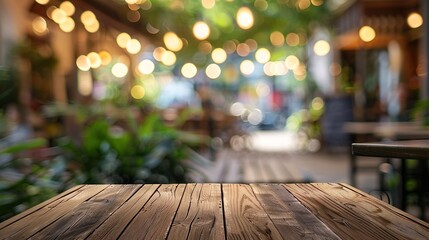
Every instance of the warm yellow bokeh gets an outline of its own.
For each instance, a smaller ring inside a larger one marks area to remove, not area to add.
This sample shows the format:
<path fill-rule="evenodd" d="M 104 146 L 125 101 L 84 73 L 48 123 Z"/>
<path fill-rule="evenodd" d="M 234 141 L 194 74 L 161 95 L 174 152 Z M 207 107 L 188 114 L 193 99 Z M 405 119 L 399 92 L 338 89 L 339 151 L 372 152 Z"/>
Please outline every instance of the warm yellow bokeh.
<path fill-rule="evenodd" d="M 372 27 L 368 26 L 364 26 L 360 28 L 359 32 L 359 36 L 361 40 L 365 42 L 369 42 L 373 40 L 376 36 L 376 32 L 375 31 Z"/>

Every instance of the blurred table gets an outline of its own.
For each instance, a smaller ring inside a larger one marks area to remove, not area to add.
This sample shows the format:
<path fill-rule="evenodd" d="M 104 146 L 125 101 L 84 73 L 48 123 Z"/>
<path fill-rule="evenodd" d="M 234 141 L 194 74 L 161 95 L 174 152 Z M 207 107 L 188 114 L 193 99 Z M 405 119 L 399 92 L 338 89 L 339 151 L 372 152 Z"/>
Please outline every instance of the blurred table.
<path fill-rule="evenodd" d="M 419 202 L 421 213 L 421 218 L 425 219 L 425 202 L 424 198 L 426 185 L 429 181 L 428 167 L 429 155 L 429 140 L 409 140 L 405 141 L 388 141 L 373 143 L 352 143 L 352 155 L 357 156 L 365 156 L 387 158 L 396 158 L 401 159 L 400 170 L 399 170 L 401 177 L 400 185 L 401 201 L 401 209 L 405 211 L 407 201 L 408 193 L 406 186 L 408 176 L 407 167 L 407 159 L 413 159 L 418 160 L 418 168 L 419 172 L 417 177 L 419 188 Z"/>
<path fill-rule="evenodd" d="M 427 239 L 429 235 L 429 224 L 410 215 L 346 184 L 332 183 L 313 183 L 309 184 L 178 184 L 118 185 L 79 185 L 0 224 L 0 238 L 25 239 L 29 238 L 36 239 L 415 239 Z"/>
<path fill-rule="evenodd" d="M 429 139 L 429 127 L 425 127 L 419 122 L 347 122 L 342 126 L 343 132 L 350 134 L 350 142 L 355 143 L 372 141 L 391 140 L 399 140 L 422 139 Z M 350 154 L 350 179 L 351 185 L 356 186 L 356 176 L 358 168 L 356 156 L 358 155 Z M 377 169 L 377 167 L 370 167 L 366 169 Z"/>

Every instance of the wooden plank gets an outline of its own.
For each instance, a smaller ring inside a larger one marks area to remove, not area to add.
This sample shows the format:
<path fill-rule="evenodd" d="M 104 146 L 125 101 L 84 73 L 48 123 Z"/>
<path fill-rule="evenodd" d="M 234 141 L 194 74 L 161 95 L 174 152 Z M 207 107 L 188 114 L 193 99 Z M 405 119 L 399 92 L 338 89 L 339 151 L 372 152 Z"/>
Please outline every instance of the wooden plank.
<path fill-rule="evenodd" d="M 30 238 L 35 239 L 84 239 L 90 234 L 139 189 L 141 185 L 111 185 L 90 199 L 82 203 L 71 212 L 64 215 L 55 222 L 35 235 Z"/>
<path fill-rule="evenodd" d="M 328 227 L 306 208 L 289 192 L 282 186 L 277 184 L 258 184 L 256 185 L 252 184 L 251 186 L 257 198 L 268 215 L 277 228 L 284 239 L 340 239 L 336 234 L 331 231 Z"/>
<path fill-rule="evenodd" d="M 333 231 L 342 238 L 349 239 L 428 239 L 429 234 L 429 230 L 428 226 L 416 224 L 410 221 L 387 204 L 380 204 L 379 200 L 372 197 L 365 196 L 339 184 L 291 184 L 285 186 L 289 191 L 319 218 Z"/>
<path fill-rule="evenodd" d="M 282 237 L 256 198 L 250 186 L 241 184 L 223 184 L 222 186 L 224 205 L 224 214 L 227 238 L 230 239 L 282 239 Z"/>
<path fill-rule="evenodd" d="M 73 211 L 75 207 L 97 194 L 107 187 L 109 185 L 86 185 L 73 192 L 47 205 L 35 212 L 21 219 L 13 224 L 5 228 L 0 231 L 0 236 L 8 236 L 14 239 L 26 239 L 33 235 L 42 229 L 48 226 L 67 213 Z"/>
<path fill-rule="evenodd" d="M 183 194 L 186 185 L 182 184 L 165 184 L 160 186 L 148 201 L 140 212 L 139 212 L 128 226 L 120 237 L 120 239 L 165 239 L 169 231 L 173 219 L 175 215 Z"/>
<path fill-rule="evenodd" d="M 170 231 L 168 235 L 168 239 L 225 239 L 224 225 L 223 218 L 222 207 L 221 184 L 188 184 L 186 188 L 176 216 L 174 220 Z"/>
<path fill-rule="evenodd" d="M 78 185 L 67 190 L 37 205 L 6 220 L 0 223 L 0 230 L 31 214 L 54 202 L 61 198 L 66 196 L 74 192 L 83 187 L 83 185 Z"/>
<path fill-rule="evenodd" d="M 159 184 L 151 184 L 149 185 L 145 185 L 141 188 L 117 210 L 100 226 L 89 236 L 89 239 L 117 239 L 122 232 L 135 216 L 143 207 L 159 186 Z"/>

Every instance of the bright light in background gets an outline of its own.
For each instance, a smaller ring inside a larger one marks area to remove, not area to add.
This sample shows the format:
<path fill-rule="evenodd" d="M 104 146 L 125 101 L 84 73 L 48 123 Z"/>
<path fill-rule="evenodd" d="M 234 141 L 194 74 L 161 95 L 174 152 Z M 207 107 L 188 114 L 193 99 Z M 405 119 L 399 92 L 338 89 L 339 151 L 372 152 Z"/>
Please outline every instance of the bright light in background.
<path fill-rule="evenodd" d="M 272 44 L 273 45 L 278 47 L 283 46 L 285 39 L 282 33 L 278 31 L 275 31 L 270 34 L 270 40 Z"/>
<path fill-rule="evenodd" d="M 220 69 L 219 65 L 213 63 L 213 64 L 208 65 L 205 71 L 206 74 L 209 78 L 214 79 L 218 78 L 221 74 L 221 67 Z"/>
<path fill-rule="evenodd" d="M 202 6 L 207 9 L 210 9 L 214 7 L 216 3 L 216 0 L 201 0 Z"/>
<path fill-rule="evenodd" d="M 183 46 L 183 43 L 181 39 L 173 32 L 168 32 L 164 34 L 163 40 L 166 47 L 166 48 L 172 51 L 177 52 L 181 50 Z"/>
<path fill-rule="evenodd" d="M 293 70 L 294 74 L 294 76 L 297 80 L 301 81 L 305 80 L 306 76 L 307 78 L 307 73 L 306 66 L 303 64 L 299 64 L 299 66 L 295 69 Z"/>
<path fill-rule="evenodd" d="M 299 35 L 295 33 L 288 33 L 286 36 L 286 41 L 287 45 L 291 46 L 295 46 L 299 45 L 300 39 Z"/>
<path fill-rule="evenodd" d="M 294 55 L 289 55 L 285 60 L 285 64 L 288 69 L 293 70 L 297 68 L 299 66 L 300 62 L 298 58 Z"/>
<path fill-rule="evenodd" d="M 270 60 L 271 56 L 271 54 L 269 50 L 265 48 L 261 48 L 256 51 L 255 56 L 256 61 L 262 64 L 268 62 Z"/>
<path fill-rule="evenodd" d="M 175 53 L 174 53 L 170 51 L 166 51 L 162 54 L 161 61 L 162 63 L 167 66 L 171 66 L 175 64 L 177 59 L 176 60 L 176 56 Z"/>
<path fill-rule="evenodd" d="M 220 64 L 226 61 L 227 57 L 227 54 L 225 50 L 221 48 L 217 48 L 213 50 L 211 56 L 214 62 Z"/>
<path fill-rule="evenodd" d="M 239 27 L 245 30 L 250 29 L 252 26 L 253 28 L 254 20 L 254 19 L 252 11 L 247 7 L 240 7 L 238 11 L 237 12 L 236 20 Z"/>
<path fill-rule="evenodd" d="M 41 36 L 47 33 L 48 31 L 47 27 L 47 23 L 45 19 L 43 17 L 37 16 L 39 17 L 34 18 L 32 22 L 32 24 L 33 32 L 37 35 Z"/>
<path fill-rule="evenodd" d="M 132 39 L 128 41 L 126 46 L 126 50 L 131 54 L 136 54 L 141 51 L 141 46 L 140 42 L 136 39 Z"/>
<path fill-rule="evenodd" d="M 145 88 L 143 86 L 139 85 L 134 85 L 131 89 L 130 94 L 131 92 L 131 96 L 135 99 L 140 100 L 138 99 L 143 99 L 143 98 L 145 95 Z"/>
<path fill-rule="evenodd" d="M 100 67 L 102 62 L 100 56 L 95 52 L 90 52 L 87 56 L 88 59 L 90 63 L 91 68 L 95 68 L 93 69 Z"/>
<path fill-rule="evenodd" d="M 421 26 L 422 26 L 423 22 L 423 18 L 422 17 L 419 13 L 413 12 L 409 14 L 407 18 L 407 24 L 412 28 L 417 28 Z"/>
<path fill-rule="evenodd" d="M 100 51 L 99 54 L 101 60 L 101 64 L 105 66 L 106 65 L 107 65 L 111 62 L 112 58 L 109 52 L 102 50 L 104 51 Z"/>
<path fill-rule="evenodd" d="M 155 68 L 155 64 L 150 60 L 147 59 L 143 60 L 139 63 L 138 68 L 139 71 L 144 74 L 149 74 L 153 73 L 153 72 Z"/>
<path fill-rule="evenodd" d="M 288 69 L 286 66 L 284 61 L 277 61 L 273 62 L 269 62 L 265 63 L 263 68 L 264 72 L 267 76 L 278 76 L 285 75 L 288 73 Z"/>
<path fill-rule="evenodd" d="M 128 72 L 128 67 L 123 63 L 116 63 L 112 68 L 112 70 L 111 71 L 114 76 L 118 78 L 121 78 L 126 76 Z"/>
<path fill-rule="evenodd" d="M 254 6 L 260 10 L 264 11 L 265 10 L 268 8 L 268 4 L 266 0 L 255 0 L 254 5 Z"/>
<path fill-rule="evenodd" d="M 230 108 L 230 113 L 234 116 L 240 116 L 246 112 L 246 108 L 244 106 L 241 102 L 236 102 L 232 104 Z"/>
<path fill-rule="evenodd" d="M 182 75 L 187 78 L 193 78 L 197 73 L 197 68 L 194 64 L 190 63 L 187 63 L 183 65 L 181 71 Z"/>
<path fill-rule="evenodd" d="M 75 12 L 75 6 L 69 1 L 65 1 L 60 4 L 59 8 L 65 12 L 67 16 L 72 16 Z"/>
<path fill-rule="evenodd" d="M 360 37 L 362 41 L 366 42 L 370 42 L 371 41 L 375 38 L 376 34 L 375 30 L 372 27 L 368 26 L 364 26 L 360 28 L 359 33 L 359 37 Z"/>
<path fill-rule="evenodd" d="M 58 24 L 65 22 L 67 20 L 67 16 L 65 12 L 62 9 L 56 8 L 52 11 L 52 17 L 53 21 L 57 23 Z"/>
<path fill-rule="evenodd" d="M 88 71 L 90 68 L 90 61 L 87 56 L 83 55 L 81 55 L 77 58 L 76 63 L 77 67 L 82 71 Z"/>
<path fill-rule="evenodd" d="M 77 81 L 78 88 L 78 92 L 83 96 L 88 96 L 92 93 L 93 89 L 93 83 L 91 75 L 92 74 L 88 71 L 78 71 L 78 78 L 77 76 L 78 82 Z"/>
<path fill-rule="evenodd" d="M 254 63 L 252 61 L 248 60 L 245 60 L 241 62 L 240 66 L 240 70 L 243 75 L 250 75 L 254 72 L 255 68 Z"/>
<path fill-rule="evenodd" d="M 261 123 L 263 119 L 263 115 L 262 111 L 258 109 L 255 109 L 251 111 L 247 118 L 250 124 L 255 125 L 257 125 Z"/>
<path fill-rule="evenodd" d="M 328 54 L 330 50 L 330 46 L 328 42 L 324 40 L 320 40 L 316 42 L 313 47 L 314 53 L 319 56 L 324 56 Z"/>
<path fill-rule="evenodd" d="M 45 4 L 49 3 L 49 0 L 36 0 L 36 2 L 42 5 L 47 5 Z"/>
<path fill-rule="evenodd" d="M 67 17 L 65 21 L 59 24 L 60 29 L 65 32 L 69 32 L 73 31 L 75 27 L 75 23 L 73 19 L 71 17 Z"/>
<path fill-rule="evenodd" d="M 117 35 L 119 36 L 116 37 L 116 41 L 119 47 L 120 46 L 122 48 L 126 48 L 127 46 L 128 41 L 132 40 L 131 39 L 131 36 L 127 33 L 124 32 Z"/>
<path fill-rule="evenodd" d="M 199 21 L 195 23 L 193 27 L 193 33 L 195 37 L 199 40 L 204 40 L 208 38 L 210 34 L 210 29 L 208 25 L 204 22 L 203 21 Z"/>
<path fill-rule="evenodd" d="M 86 11 L 81 14 L 81 22 L 83 23 L 86 30 L 91 33 L 98 31 L 99 27 L 99 23 L 94 13 L 88 10 L 89 11 Z"/>
<path fill-rule="evenodd" d="M 153 56 L 156 60 L 160 62 L 162 61 L 162 57 L 167 50 L 165 48 L 161 47 L 156 47 L 158 48 L 155 48 L 153 52 Z"/>

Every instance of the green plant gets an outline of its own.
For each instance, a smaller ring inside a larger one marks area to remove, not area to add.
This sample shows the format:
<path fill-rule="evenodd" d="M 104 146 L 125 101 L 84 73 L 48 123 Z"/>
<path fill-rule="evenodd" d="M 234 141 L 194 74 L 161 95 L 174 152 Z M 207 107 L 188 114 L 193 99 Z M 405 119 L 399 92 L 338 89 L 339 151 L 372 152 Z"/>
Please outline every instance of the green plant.
<path fill-rule="evenodd" d="M 420 120 L 424 126 L 429 126 L 429 99 L 424 99 L 417 102 L 412 109 L 412 117 L 416 120 Z"/>

